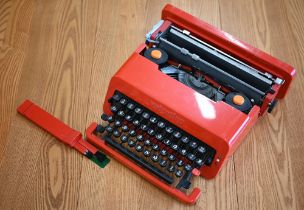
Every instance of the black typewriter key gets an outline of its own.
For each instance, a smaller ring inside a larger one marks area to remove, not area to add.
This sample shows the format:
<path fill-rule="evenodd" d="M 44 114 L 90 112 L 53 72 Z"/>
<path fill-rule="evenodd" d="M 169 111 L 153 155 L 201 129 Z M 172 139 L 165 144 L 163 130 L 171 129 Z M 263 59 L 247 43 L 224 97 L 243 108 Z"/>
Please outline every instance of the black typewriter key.
<path fill-rule="evenodd" d="M 152 144 L 150 140 L 148 139 L 147 138 L 144 142 L 144 145 L 147 146 L 151 146 Z"/>
<path fill-rule="evenodd" d="M 184 163 L 183 160 L 178 160 L 176 164 L 178 164 L 176 165 L 180 167 L 183 166 Z"/>
<path fill-rule="evenodd" d="M 113 132 L 113 128 L 111 126 L 107 126 L 105 130 L 109 133 L 112 133 Z"/>
<path fill-rule="evenodd" d="M 176 177 L 181 177 L 183 174 L 184 173 L 180 170 L 177 170 L 175 173 Z"/>
<path fill-rule="evenodd" d="M 196 156 L 194 154 L 190 153 L 187 155 L 187 158 L 192 161 L 195 160 Z"/>
<path fill-rule="evenodd" d="M 137 108 L 136 107 L 134 111 L 136 112 L 134 113 L 140 114 L 144 111 L 140 108 L 138 107 Z"/>
<path fill-rule="evenodd" d="M 197 142 L 193 141 L 192 140 L 189 144 L 189 146 L 193 149 L 194 149 L 198 146 Z"/>
<path fill-rule="evenodd" d="M 160 148 L 160 146 L 156 144 L 155 143 L 152 147 L 153 150 L 158 151 Z"/>
<path fill-rule="evenodd" d="M 150 122 L 153 123 L 157 123 L 157 118 L 153 116 L 150 118 Z"/>
<path fill-rule="evenodd" d="M 122 143 L 126 143 L 128 141 L 128 137 L 124 135 L 123 134 L 120 138 Z"/>
<path fill-rule="evenodd" d="M 198 158 L 195 160 L 195 162 L 198 166 L 202 166 L 203 164 L 203 163 L 202 159 Z"/>
<path fill-rule="evenodd" d="M 152 161 L 157 162 L 159 160 L 159 156 L 155 154 L 154 153 L 151 157 Z"/>
<path fill-rule="evenodd" d="M 148 130 L 148 126 L 144 124 L 143 123 L 140 127 L 143 131 L 147 131 Z"/>
<path fill-rule="evenodd" d="M 176 144 L 172 144 L 171 147 L 173 150 L 177 151 L 178 149 L 178 145 Z"/>
<path fill-rule="evenodd" d="M 125 132 L 129 131 L 129 127 L 127 125 L 123 125 L 122 127 L 122 131 Z"/>
<path fill-rule="evenodd" d="M 120 127 L 122 125 L 121 121 L 117 120 L 114 122 L 114 124 L 116 127 Z"/>
<path fill-rule="evenodd" d="M 143 147 L 141 145 L 137 144 L 135 148 L 137 152 L 142 152 L 143 151 Z"/>
<path fill-rule="evenodd" d="M 155 134 L 155 130 L 151 129 L 150 129 L 147 131 L 149 135 L 153 136 Z"/>
<path fill-rule="evenodd" d="M 161 121 L 160 120 L 157 124 L 158 127 L 160 128 L 164 128 L 165 127 L 165 123 Z"/>
<path fill-rule="evenodd" d="M 150 114 L 146 112 L 143 112 L 142 117 L 145 119 L 149 119 L 150 118 Z"/>
<path fill-rule="evenodd" d="M 174 137 L 178 139 L 181 137 L 181 133 L 179 131 L 175 131 L 173 134 Z"/>
<path fill-rule="evenodd" d="M 127 106 L 128 109 L 133 110 L 135 107 L 136 106 L 132 103 L 128 103 Z"/>
<path fill-rule="evenodd" d="M 119 94 L 114 94 L 112 98 L 114 101 L 119 101 L 120 100 L 122 96 Z"/>
<path fill-rule="evenodd" d="M 125 118 L 125 120 L 130 121 L 134 120 L 133 119 L 131 115 L 126 115 Z"/>
<path fill-rule="evenodd" d="M 168 154 L 167 151 L 168 150 L 162 149 L 160 152 L 160 153 L 162 156 L 166 156 Z"/>
<path fill-rule="evenodd" d="M 114 113 L 118 111 L 118 110 L 117 106 L 113 105 L 115 106 L 111 106 L 110 110 Z"/>
<path fill-rule="evenodd" d="M 181 139 L 181 143 L 182 142 L 186 144 L 189 142 L 189 137 L 185 136 L 184 135 Z"/>
<path fill-rule="evenodd" d="M 120 137 L 121 133 L 117 130 L 114 130 L 113 132 L 113 136 L 117 138 Z"/>
<path fill-rule="evenodd" d="M 130 139 L 129 139 L 128 143 L 129 147 L 134 147 L 136 143 L 134 140 Z"/>
<path fill-rule="evenodd" d="M 143 135 L 139 134 L 141 135 L 137 135 L 136 138 L 138 141 L 143 141 L 144 139 Z"/>
<path fill-rule="evenodd" d="M 175 160 L 175 156 L 173 154 L 169 154 L 168 157 L 169 160 L 174 161 Z"/>
<path fill-rule="evenodd" d="M 206 152 L 206 148 L 203 146 L 199 146 L 197 149 L 198 152 L 202 154 L 204 154 Z"/>
<path fill-rule="evenodd" d="M 140 124 L 139 120 L 135 119 L 136 120 L 132 120 L 134 121 L 132 122 L 134 126 L 138 126 Z"/>
<path fill-rule="evenodd" d="M 170 164 L 169 166 L 168 164 L 167 170 L 172 173 L 176 170 L 176 167 L 174 165 Z"/>
<path fill-rule="evenodd" d="M 129 131 L 129 135 L 132 136 L 136 136 L 136 131 L 132 129 L 132 130 Z"/>
<path fill-rule="evenodd" d="M 163 135 L 158 133 L 158 134 L 155 135 L 156 139 L 160 141 L 163 139 Z"/>
<path fill-rule="evenodd" d="M 184 156 L 187 155 L 187 150 L 183 148 L 179 150 L 179 153 Z"/>
<path fill-rule="evenodd" d="M 99 124 L 98 124 L 96 128 L 96 132 L 101 133 L 103 133 L 105 131 L 105 127 Z"/>
<path fill-rule="evenodd" d="M 159 161 L 159 165 L 162 167 L 166 167 L 167 165 L 167 161 L 162 159 Z"/>
<path fill-rule="evenodd" d="M 108 116 L 107 121 L 110 123 L 114 122 L 114 117 L 112 116 Z"/>
<path fill-rule="evenodd" d="M 149 157 L 151 154 L 152 153 L 148 150 L 144 150 L 143 152 L 144 156 Z"/>
<path fill-rule="evenodd" d="M 184 169 L 187 171 L 191 171 L 192 169 L 191 165 L 188 164 L 184 166 Z"/>
<path fill-rule="evenodd" d="M 173 128 L 169 126 L 168 125 L 165 129 L 167 133 L 172 133 L 173 132 Z"/>
<path fill-rule="evenodd" d="M 166 145 L 169 146 L 170 146 L 172 142 L 170 141 L 172 140 L 166 139 L 162 142 Z"/>
<path fill-rule="evenodd" d="M 124 111 L 120 111 L 116 114 L 119 116 L 122 117 L 126 116 L 125 115 Z"/>
<path fill-rule="evenodd" d="M 102 114 L 101 117 L 101 118 L 103 121 L 107 121 L 108 117 L 106 114 Z"/>
<path fill-rule="evenodd" d="M 125 98 L 121 98 L 123 99 L 120 99 L 120 104 L 125 105 L 127 104 L 127 100 Z"/>

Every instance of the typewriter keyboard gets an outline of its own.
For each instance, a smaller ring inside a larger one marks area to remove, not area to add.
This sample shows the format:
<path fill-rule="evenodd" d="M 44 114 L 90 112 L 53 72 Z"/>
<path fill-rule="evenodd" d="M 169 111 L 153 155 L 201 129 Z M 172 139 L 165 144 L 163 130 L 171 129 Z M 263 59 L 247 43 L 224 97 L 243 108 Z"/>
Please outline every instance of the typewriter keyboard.
<path fill-rule="evenodd" d="M 104 140 L 106 144 L 123 154 L 126 158 L 130 159 L 138 165 L 151 173 L 162 181 L 179 189 L 189 189 L 191 182 L 192 170 L 199 169 L 204 165 L 211 165 L 215 153 L 214 149 L 157 115 L 120 92 L 116 91 L 114 95 L 109 99 L 112 115 L 102 114 L 101 118 L 104 122 L 96 127 L 96 134 Z"/>

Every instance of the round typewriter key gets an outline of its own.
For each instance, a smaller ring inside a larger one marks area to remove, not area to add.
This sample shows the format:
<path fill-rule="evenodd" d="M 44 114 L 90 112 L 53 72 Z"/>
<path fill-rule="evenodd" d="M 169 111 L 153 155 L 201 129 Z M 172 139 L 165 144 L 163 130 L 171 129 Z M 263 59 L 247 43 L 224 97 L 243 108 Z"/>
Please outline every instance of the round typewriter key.
<path fill-rule="evenodd" d="M 120 138 L 122 143 L 126 143 L 128 141 L 128 137 L 124 135 L 123 134 Z"/>
<path fill-rule="evenodd" d="M 155 143 L 152 147 L 153 150 L 158 151 L 160 148 L 160 146 L 156 144 Z"/>
<path fill-rule="evenodd" d="M 130 139 L 129 138 L 128 144 L 130 147 L 134 147 L 136 143 L 136 142 Z"/>
<path fill-rule="evenodd" d="M 157 118 L 153 116 L 150 118 L 150 122 L 153 123 L 157 123 Z"/>
<path fill-rule="evenodd" d="M 128 103 L 127 106 L 128 109 L 133 110 L 135 107 L 136 106 L 132 103 Z"/>
<path fill-rule="evenodd" d="M 151 142 L 149 139 L 147 139 L 144 141 L 144 145 L 149 146 L 151 146 L 152 143 Z"/>
<path fill-rule="evenodd" d="M 186 144 L 189 142 L 189 137 L 185 136 L 184 135 L 181 139 L 182 142 Z"/>
<path fill-rule="evenodd" d="M 181 177 L 183 174 L 181 170 L 177 170 L 175 173 L 176 177 Z"/>
<path fill-rule="evenodd" d="M 162 156 L 166 156 L 168 154 L 166 150 L 164 149 L 163 148 L 160 152 L 160 153 Z"/>
<path fill-rule="evenodd" d="M 113 132 L 113 136 L 117 138 L 120 137 L 121 133 L 117 130 L 114 130 Z"/>
<path fill-rule="evenodd" d="M 183 160 L 179 160 L 178 159 L 177 164 L 179 167 L 183 166 L 184 163 Z"/>
<path fill-rule="evenodd" d="M 107 115 L 103 113 L 101 116 L 101 118 L 103 121 L 107 121 L 108 117 Z"/>
<path fill-rule="evenodd" d="M 168 133 L 172 133 L 173 132 L 173 128 L 169 126 L 165 128 L 166 132 Z"/>
<path fill-rule="evenodd" d="M 116 114 L 119 116 L 123 117 L 125 115 L 124 111 L 120 111 Z"/>
<path fill-rule="evenodd" d="M 149 135 L 153 136 L 155 133 L 156 132 L 152 129 L 149 129 L 148 132 Z"/>
<path fill-rule="evenodd" d="M 162 52 L 160 50 L 154 49 L 156 50 L 152 50 L 151 53 L 151 57 L 155 59 L 160 59 L 162 56 Z"/>
<path fill-rule="evenodd" d="M 192 161 L 197 157 L 193 154 L 191 153 L 190 152 L 187 156 L 188 159 Z"/>
<path fill-rule="evenodd" d="M 185 149 L 181 149 L 180 148 L 179 153 L 184 156 L 187 155 L 187 150 Z"/>
<path fill-rule="evenodd" d="M 194 149 L 198 146 L 197 142 L 193 141 L 192 140 L 189 144 L 190 147 Z"/>
<path fill-rule="evenodd" d="M 175 156 L 173 154 L 169 154 L 168 157 L 169 160 L 174 161 L 175 160 Z"/>
<path fill-rule="evenodd" d="M 108 133 L 112 133 L 113 132 L 113 128 L 111 126 L 107 126 L 106 129 L 106 130 Z"/>
<path fill-rule="evenodd" d="M 159 156 L 155 154 L 154 153 L 151 157 L 152 161 L 157 162 L 159 160 Z"/>
<path fill-rule="evenodd" d="M 125 118 L 127 121 L 132 121 L 132 116 L 128 115 L 126 115 Z"/>
<path fill-rule="evenodd" d="M 243 96 L 239 95 L 235 95 L 232 99 L 233 103 L 240 106 L 244 104 L 245 100 Z"/>
<path fill-rule="evenodd" d="M 144 150 L 143 154 L 145 155 L 143 156 L 149 157 L 151 154 L 152 153 L 148 150 Z"/>
<path fill-rule="evenodd" d="M 156 139 L 158 140 L 162 140 L 163 139 L 163 135 L 158 133 L 158 134 L 155 135 Z"/>
<path fill-rule="evenodd" d="M 166 139 L 163 141 L 164 144 L 168 146 L 171 145 L 172 142 L 170 141 L 172 140 Z"/>
<path fill-rule="evenodd" d="M 203 146 L 199 146 L 197 150 L 198 152 L 202 154 L 206 152 L 206 148 Z"/>
<path fill-rule="evenodd" d="M 172 173 L 176 170 L 175 166 L 171 164 L 169 166 L 168 164 L 167 170 Z"/>
<path fill-rule="evenodd" d="M 187 171 L 191 171 L 192 169 L 191 165 L 188 164 L 184 166 L 184 169 Z"/>
<path fill-rule="evenodd" d="M 179 138 L 181 137 L 181 133 L 177 131 L 176 130 L 173 134 L 174 137 L 178 139 Z"/>
<path fill-rule="evenodd" d="M 144 131 L 148 130 L 148 126 L 144 124 L 143 124 L 139 127 Z"/>
<path fill-rule="evenodd" d="M 122 131 L 125 132 L 129 131 L 129 127 L 127 125 L 123 125 L 122 127 Z"/>
<path fill-rule="evenodd" d="M 143 147 L 142 146 L 138 144 L 138 146 L 137 144 L 135 148 L 137 152 L 139 152 L 143 151 Z"/>
<path fill-rule="evenodd" d="M 200 166 L 202 166 L 203 162 L 202 159 L 198 158 L 195 160 L 195 163 Z"/>
<path fill-rule="evenodd" d="M 165 123 L 161 121 L 160 120 L 157 124 L 158 127 L 160 128 L 164 128 L 165 127 Z"/>
<path fill-rule="evenodd" d="M 137 135 L 136 138 L 138 141 L 143 141 L 144 139 L 143 135 L 139 134 L 141 135 Z"/>
<path fill-rule="evenodd" d="M 159 161 L 159 165 L 162 167 L 165 167 L 167 165 L 167 161 L 162 159 Z"/>
<path fill-rule="evenodd" d="M 135 121 L 134 119 L 132 123 L 134 124 L 132 125 L 138 126 L 140 124 L 139 120 L 135 119 Z"/>
<path fill-rule="evenodd" d="M 134 111 L 136 112 L 134 113 L 141 114 L 143 110 L 141 108 L 137 107 L 137 109 L 136 107 Z"/>
<path fill-rule="evenodd" d="M 113 100 L 118 101 L 120 100 L 121 96 L 120 94 L 114 94 L 112 98 Z"/>
<path fill-rule="evenodd" d="M 178 149 L 178 145 L 176 144 L 172 144 L 171 147 L 173 150 L 177 151 Z"/>
<path fill-rule="evenodd" d="M 96 128 L 96 132 L 101 133 L 103 133 L 105 131 L 105 127 L 101 126 L 103 125 L 98 124 Z"/>
<path fill-rule="evenodd" d="M 130 136 L 136 136 L 136 131 L 132 129 L 132 130 L 129 131 Z"/>
<path fill-rule="evenodd" d="M 150 114 L 146 112 L 145 111 L 142 115 L 143 118 L 148 119 L 149 119 L 150 115 Z"/>
<path fill-rule="evenodd" d="M 121 121 L 117 120 L 114 122 L 114 124 L 116 127 L 120 127 L 122 125 Z"/>
<path fill-rule="evenodd" d="M 118 111 L 118 108 L 114 105 L 115 106 L 111 106 L 110 110 L 114 113 Z"/>
<path fill-rule="evenodd" d="M 112 116 L 108 116 L 107 121 L 110 123 L 114 122 L 114 117 Z"/>
<path fill-rule="evenodd" d="M 127 100 L 125 98 L 121 98 L 123 99 L 120 99 L 120 103 L 123 105 L 126 105 L 127 104 Z"/>

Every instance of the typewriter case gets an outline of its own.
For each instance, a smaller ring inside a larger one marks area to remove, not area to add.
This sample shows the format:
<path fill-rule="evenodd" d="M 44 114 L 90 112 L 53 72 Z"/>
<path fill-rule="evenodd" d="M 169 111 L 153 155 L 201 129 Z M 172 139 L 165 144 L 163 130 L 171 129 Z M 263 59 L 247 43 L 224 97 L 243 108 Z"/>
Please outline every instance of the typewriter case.
<path fill-rule="evenodd" d="M 163 73 L 159 70 L 158 65 L 149 60 L 142 55 L 146 48 L 145 44 L 140 45 L 112 78 L 104 101 L 103 110 L 105 114 L 111 115 L 110 101 L 116 91 L 118 91 L 145 107 L 162 118 L 208 145 L 216 151 L 210 165 L 205 165 L 200 168 L 200 175 L 207 179 L 215 177 L 218 173 L 228 158 L 232 155 L 259 117 L 263 115 L 272 101 L 276 99 L 280 99 L 284 97 L 295 74 L 295 69 L 287 64 L 280 61 L 265 53 L 202 21 L 168 4 L 162 11 L 162 20 L 170 21 L 173 25 L 189 32 L 205 42 L 255 68 L 263 72 L 269 73 L 285 81 L 281 85 L 273 84 L 274 92 L 266 95 L 262 105 L 253 105 L 251 109 L 248 113 L 244 113 L 222 101 L 214 101 L 201 94 L 189 87 Z M 182 201 L 189 203 L 194 203 L 199 195 L 199 191 L 196 187 L 188 196 L 172 187 L 167 185 L 102 141 L 94 133 L 97 124 L 93 123 L 86 131 L 87 140 L 98 147 L 103 151 L 116 159 L 168 193 Z"/>

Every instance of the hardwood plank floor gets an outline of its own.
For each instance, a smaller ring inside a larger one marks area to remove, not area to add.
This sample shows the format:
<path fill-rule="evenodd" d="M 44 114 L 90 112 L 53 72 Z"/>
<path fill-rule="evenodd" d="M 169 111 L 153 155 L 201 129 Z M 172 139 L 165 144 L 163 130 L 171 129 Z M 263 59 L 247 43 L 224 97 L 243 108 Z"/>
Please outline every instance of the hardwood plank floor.
<path fill-rule="evenodd" d="M 194 184 L 201 186 L 203 192 L 196 206 L 183 205 L 159 190 L 114 160 L 105 169 L 101 169 L 76 152 L 62 144 L 17 114 L 15 109 L 25 98 L 29 98 L 74 128 L 83 132 L 90 122 L 98 120 L 102 110 L 102 105 L 110 78 L 140 43 L 144 42 L 144 35 L 160 18 L 161 10 L 168 1 L 128 0 L 68 0 L 64 1 L 56 0 L 0 0 L 0 172 L 0 209 L 170 209 L 304 209 L 304 161 L 302 153 L 304 149 L 303 139 L 304 85 L 304 23 L 304 0 L 252 0 L 248 1 L 236 0 L 193 1 L 171 0 L 172 4 L 198 17 L 294 66 L 298 70 L 296 78 L 286 98 L 281 101 L 273 113 L 265 116 L 258 122 L 235 154 L 216 178 L 211 180 L 197 179 Z"/>

